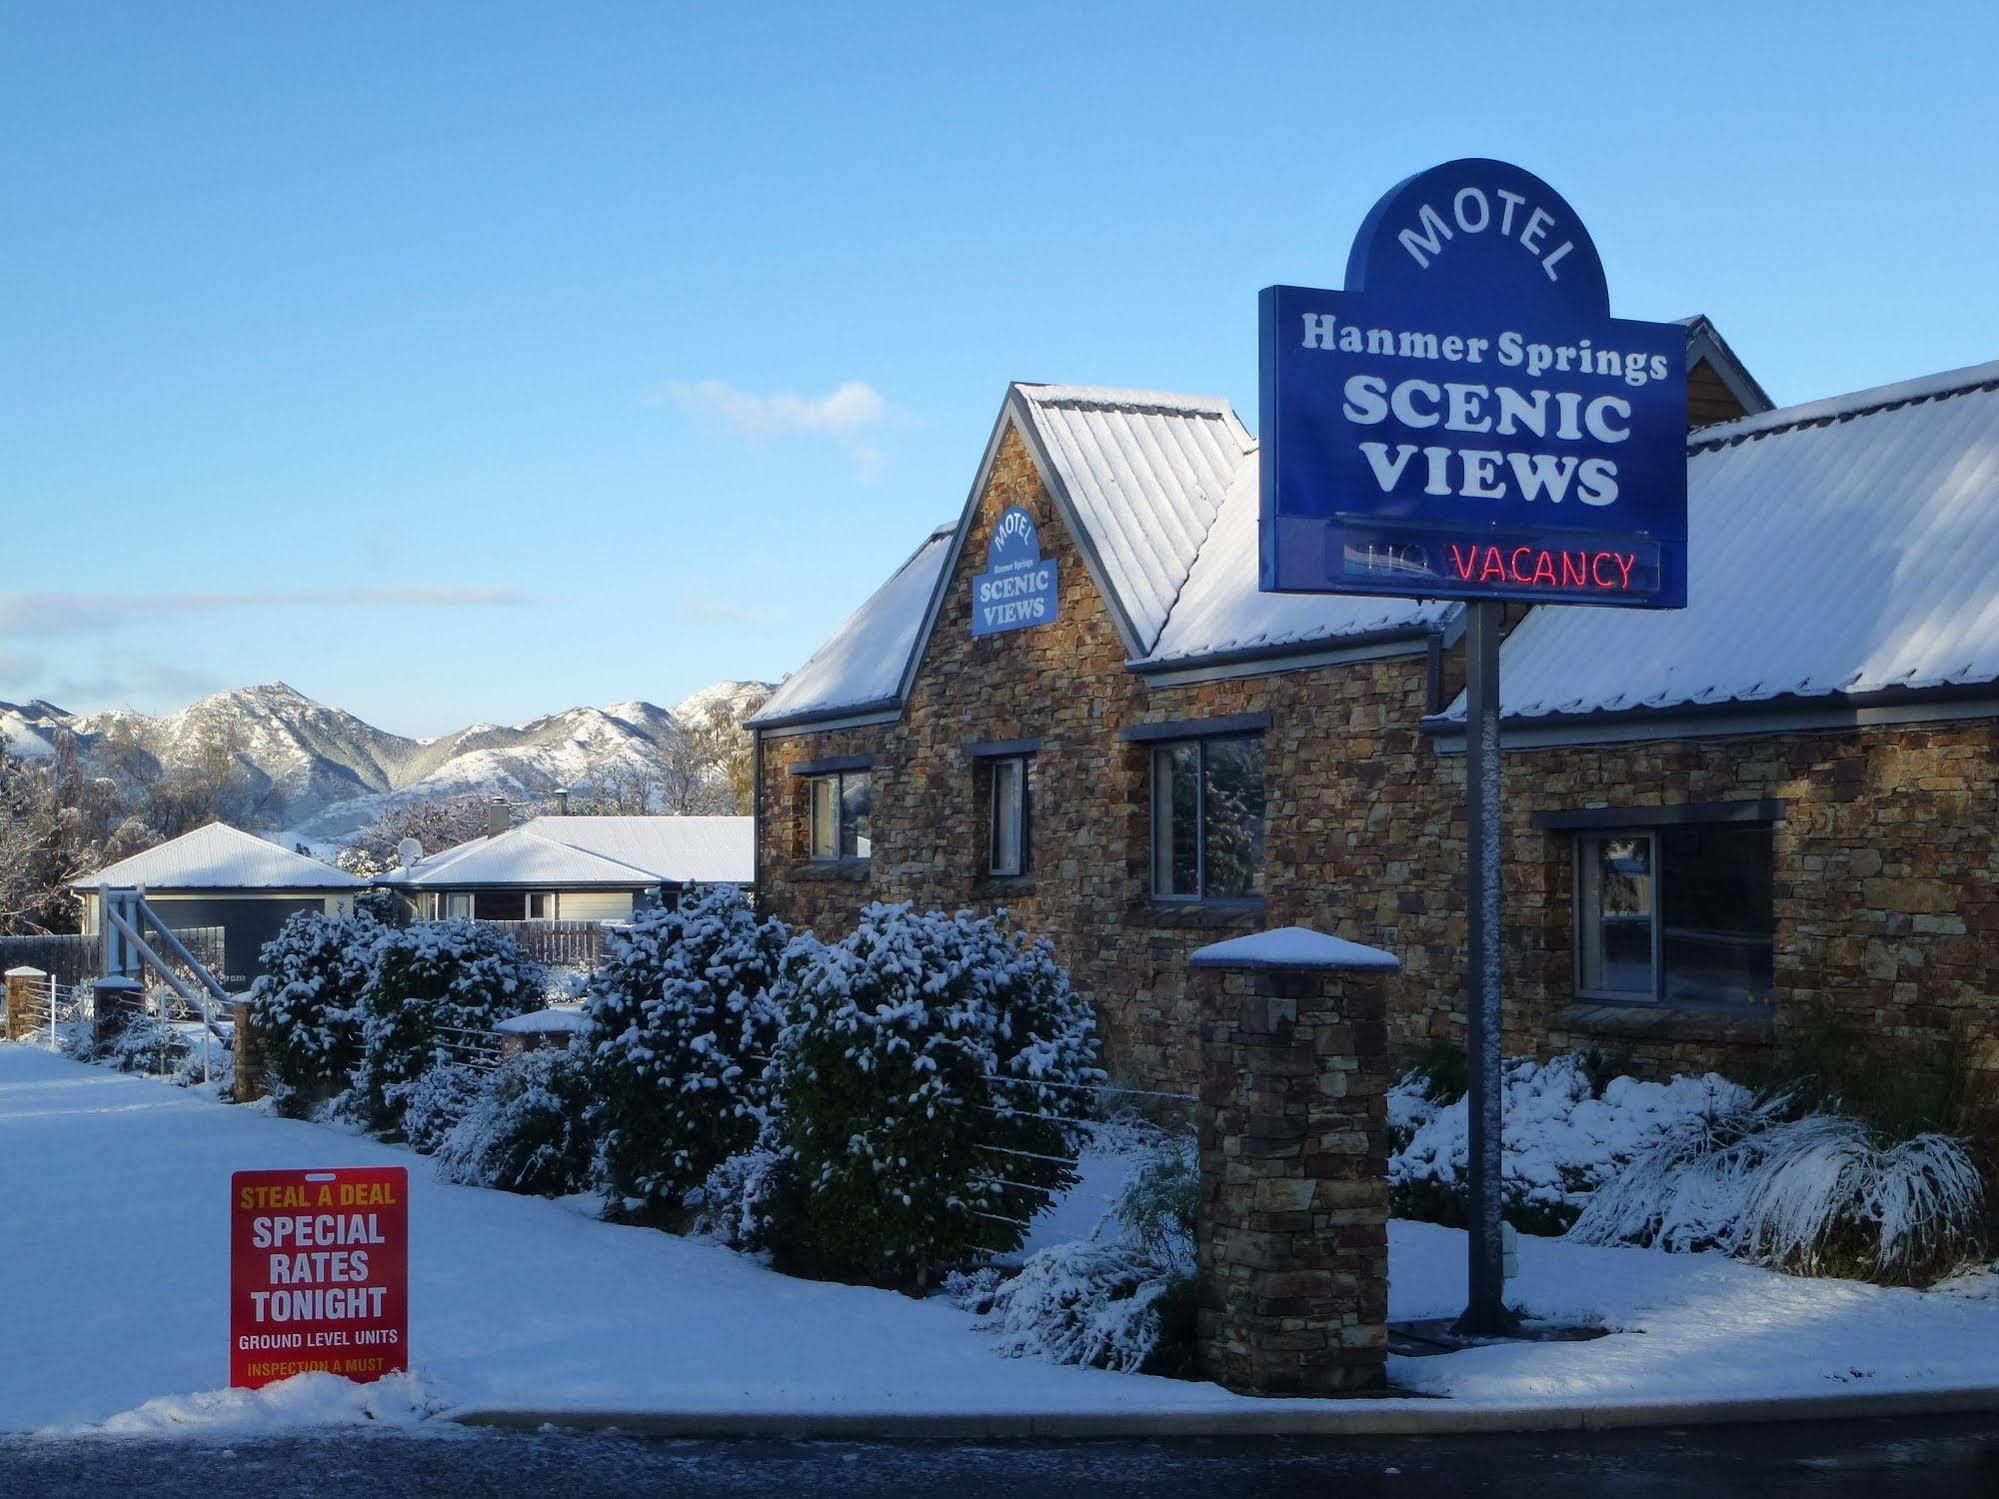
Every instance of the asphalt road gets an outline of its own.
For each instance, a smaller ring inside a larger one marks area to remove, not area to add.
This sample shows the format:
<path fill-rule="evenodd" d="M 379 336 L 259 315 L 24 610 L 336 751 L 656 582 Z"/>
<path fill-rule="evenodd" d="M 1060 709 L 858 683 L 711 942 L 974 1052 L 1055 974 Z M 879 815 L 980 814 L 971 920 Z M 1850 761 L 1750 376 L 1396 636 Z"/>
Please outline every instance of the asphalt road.
<path fill-rule="evenodd" d="M 1544 1437 L 982 1445 L 747 1442 L 647 1442 L 606 1435 L 464 1431 L 418 1436 L 350 1429 L 256 1440 L 0 1439 L 0 1494 L 12 1499 L 116 1494 L 326 1496 L 560 1495 L 564 1499 L 653 1494 L 831 1496 L 1052 1496 L 1199 1495 L 1202 1499 L 1469 1495 L 1554 1499 L 1588 1495 L 1646 1499 L 1743 1494 L 1821 1499 L 1952 1499 L 1999 1494 L 1999 1422 L 1983 1417 Z"/>

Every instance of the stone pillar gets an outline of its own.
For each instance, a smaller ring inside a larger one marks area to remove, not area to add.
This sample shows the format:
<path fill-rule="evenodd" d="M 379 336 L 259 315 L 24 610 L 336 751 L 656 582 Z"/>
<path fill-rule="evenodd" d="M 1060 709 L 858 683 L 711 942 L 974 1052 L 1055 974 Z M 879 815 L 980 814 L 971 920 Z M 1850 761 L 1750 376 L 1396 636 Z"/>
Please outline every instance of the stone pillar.
<path fill-rule="evenodd" d="M 1385 1378 L 1387 1301 L 1388 1131 L 1384 977 L 1401 965 L 1386 952 L 1296 927 L 1216 943 L 1191 955 L 1192 988 L 1201 1027 L 1198 1351 L 1205 1373 L 1229 1388 L 1261 1395 L 1330 1395 L 1377 1387 Z"/>
<path fill-rule="evenodd" d="M 42 970 L 28 966 L 20 966 L 5 971 L 6 1017 L 5 1040 L 18 1041 L 42 1021 L 41 1004 L 52 996 L 50 976 Z"/>
<path fill-rule="evenodd" d="M 108 976 L 92 980 L 89 985 L 93 998 L 93 1033 L 95 1045 L 106 1045 L 124 1031 L 131 1021 L 144 1012 L 145 987 L 138 979 L 121 976 Z"/>
<path fill-rule="evenodd" d="M 232 1005 L 234 1074 L 233 1095 L 237 1103 L 250 1103 L 262 1098 L 268 1093 L 268 1071 L 261 1039 L 253 1022 L 253 1007 L 248 1001 L 238 1000 Z"/>

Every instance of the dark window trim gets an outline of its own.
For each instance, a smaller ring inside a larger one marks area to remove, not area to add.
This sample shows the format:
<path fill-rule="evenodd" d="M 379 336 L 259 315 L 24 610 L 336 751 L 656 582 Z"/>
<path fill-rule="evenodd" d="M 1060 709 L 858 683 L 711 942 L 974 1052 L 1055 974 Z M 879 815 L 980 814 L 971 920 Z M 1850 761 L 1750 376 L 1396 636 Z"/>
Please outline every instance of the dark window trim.
<path fill-rule="evenodd" d="M 1032 827 L 1033 819 L 1032 754 L 1024 752 L 987 758 L 987 852 L 985 878 L 992 880 L 1018 880 L 1032 877 L 1034 873 Z M 1000 814 L 997 782 L 999 766 L 1014 762 L 1020 766 L 1019 809 L 1019 867 L 1012 870 L 997 869 L 994 863 L 999 844 Z"/>
<path fill-rule="evenodd" d="M 788 774 L 800 777 L 830 774 L 847 771 L 872 770 L 874 757 L 870 755 L 849 755 L 794 763 L 788 767 Z"/>
<path fill-rule="evenodd" d="M 1697 803 L 1666 806 L 1599 808 L 1532 813 L 1530 825 L 1537 830 L 1573 830 L 1588 831 L 1655 828 L 1700 824 L 1779 822 L 1785 819 L 1785 803 L 1774 798 L 1728 802 Z"/>
<path fill-rule="evenodd" d="M 1154 905 L 1190 906 L 1261 905 L 1265 898 L 1261 892 L 1245 896 L 1213 896 L 1208 893 L 1207 761 L 1209 741 L 1218 737 L 1255 738 L 1258 729 L 1237 729 L 1226 735 L 1211 734 L 1175 736 L 1166 742 L 1147 741 L 1148 850 L 1148 881 Z M 1196 892 L 1183 895 L 1161 892 L 1158 886 L 1158 774 L 1159 752 L 1177 744 L 1192 744 L 1196 750 Z M 1267 713 L 1202 721 L 1206 723 L 1230 723 L 1260 718 L 1268 724 Z M 1268 787 L 1266 779 L 1264 819 L 1266 839 L 1268 831 Z"/>
<path fill-rule="evenodd" d="M 844 852 L 849 825 L 846 813 L 847 783 L 850 777 L 867 776 L 872 781 L 872 757 L 847 757 L 865 762 L 838 770 L 826 770 L 806 777 L 806 828 L 808 861 L 818 865 L 855 862 L 867 863 L 872 854 L 849 854 Z M 828 781 L 833 789 L 835 824 L 835 853 L 821 854 L 813 851 L 812 840 L 817 829 L 813 806 L 815 784 Z"/>
<path fill-rule="evenodd" d="M 1035 754 L 1041 750 L 1042 742 L 1039 737 L 1009 740 L 976 742 L 967 746 L 966 752 L 969 757 L 975 759 L 1011 758 Z"/>
<path fill-rule="evenodd" d="M 1246 735 L 1270 731 L 1273 719 L 1267 711 L 1193 720 L 1176 720 L 1127 726 L 1119 732 L 1120 741 L 1132 743 L 1154 743 L 1167 740 L 1189 740 L 1214 737 Z"/>

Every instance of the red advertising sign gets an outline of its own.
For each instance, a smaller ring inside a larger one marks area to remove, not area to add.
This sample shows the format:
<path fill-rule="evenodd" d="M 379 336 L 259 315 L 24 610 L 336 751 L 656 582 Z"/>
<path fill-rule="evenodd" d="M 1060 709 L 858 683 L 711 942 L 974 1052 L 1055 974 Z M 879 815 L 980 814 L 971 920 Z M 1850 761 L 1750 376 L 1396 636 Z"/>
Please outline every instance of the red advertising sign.
<path fill-rule="evenodd" d="M 252 1389 L 302 1372 L 325 1371 L 365 1383 L 408 1368 L 407 1232 L 408 1228 L 408 1171 L 402 1167 L 240 1171 L 231 1180 L 230 1385 Z"/>

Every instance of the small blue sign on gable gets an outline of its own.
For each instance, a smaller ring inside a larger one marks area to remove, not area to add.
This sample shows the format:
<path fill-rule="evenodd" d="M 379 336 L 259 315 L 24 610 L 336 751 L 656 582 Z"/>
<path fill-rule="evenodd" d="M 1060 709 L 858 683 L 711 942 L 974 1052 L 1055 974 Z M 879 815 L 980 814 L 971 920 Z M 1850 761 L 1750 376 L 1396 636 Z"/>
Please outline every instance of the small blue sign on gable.
<path fill-rule="evenodd" d="M 986 571 L 975 576 L 973 583 L 972 633 L 975 637 L 1028 628 L 1058 619 L 1057 563 L 1041 557 L 1036 521 L 1023 507 L 1007 508 L 996 523 L 989 546 Z"/>
<path fill-rule="evenodd" d="M 1261 293 L 1261 588 L 1270 590 L 1679 608 L 1686 606 L 1686 335 L 1681 325 L 1611 319 L 1603 267 L 1588 233 L 1565 200 L 1531 173 L 1499 161 L 1465 158 L 1416 174 L 1385 194 L 1364 220 L 1350 252 L 1344 292 L 1276 285 Z"/>

